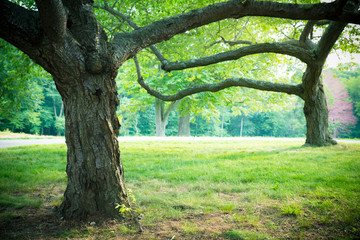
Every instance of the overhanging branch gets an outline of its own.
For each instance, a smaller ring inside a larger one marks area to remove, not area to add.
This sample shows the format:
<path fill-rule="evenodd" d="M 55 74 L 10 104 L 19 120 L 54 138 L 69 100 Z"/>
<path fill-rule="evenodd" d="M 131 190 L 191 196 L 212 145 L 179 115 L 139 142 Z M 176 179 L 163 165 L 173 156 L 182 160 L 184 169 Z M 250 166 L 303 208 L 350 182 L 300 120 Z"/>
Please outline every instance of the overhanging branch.
<path fill-rule="evenodd" d="M 134 60 L 136 67 L 138 76 L 137 81 L 141 87 L 142 87 L 151 95 L 155 97 L 164 101 L 175 101 L 183 98 L 187 96 L 202 92 L 217 92 L 224 89 L 231 87 L 244 87 L 256 89 L 266 91 L 278 92 L 297 95 L 303 99 L 303 89 L 302 84 L 293 85 L 291 84 L 273 83 L 264 81 L 260 81 L 244 78 L 229 78 L 221 82 L 210 84 L 205 84 L 189 88 L 182 90 L 175 94 L 169 95 L 165 95 L 153 89 L 147 84 L 145 83 L 141 73 L 139 64 L 135 56 Z"/>
<path fill-rule="evenodd" d="M 311 20 L 307 22 L 300 36 L 299 41 L 302 42 L 306 42 L 304 41 L 308 40 L 309 36 L 312 33 L 314 25 L 316 24 L 316 21 L 311 21 Z"/>
<path fill-rule="evenodd" d="M 36 4 L 38 8 L 40 17 L 45 33 L 51 40 L 51 41 L 60 43 L 65 41 L 66 35 L 66 26 L 67 18 L 65 10 L 61 0 L 35 0 Z"/>
<path fill-rule="evenodd" d="M 18 48 L 24 52 L 28 54 L 31 52 L 35 51 L 34 45 L 39 44 L 43 36 L 38 12 L 29 10 L 15 4 L 9 1 L 1 0 L 0 3 L 0 37 L 4 39 Z"/>
<path fill-rule="evenodd" d="M 105 6 L 94 5 L 94 7 L 97 7 L 102 9 L 106 11 L 115 16 L 119 17 L 125 21 L 135 30 L 140 28 L 131 18 L 120 12 L 116 10 L 112 7 L 110 7 L 106 4 Z M 152 51 L 154 53 L 161 63 L 165 63 L 167 61 L 163 55 L 161 53 L 156 47 L 155 45 L 151 45 L 150 48 Z"/>
<path fill-rule="evenodd" d="M 338 2 L 311 4 L 294 4 L 265 1 L 245 0 L 232 0 L 211 5 L 182 14 L 167 18 L 137 29 L 128 34 L 133 39 L 143 48 L 162 41 L 167 40 L 180 33 L 214 22 L 229 18 L 241 18 L 247 16 L 257 16 L 283 18 L 297 20 L 321 20 L 325 19 L 360 24 L 360 13 L 356 11 L 343 11 L 343 5 Z"/>
<path fill-rule="evenodd" d="M 323 64 L 337 40 L 341 34 L 346 25 L 345 23 L 337 22 L 331 22 L 330 24 L 325 31 L 320 40 L 318 44 L 317 43 L 316 54 L 317 60 L 321 62 Z"/>
<path fill-rule="evenodd" d="M 151 95 L 164 101 L 175 101 L 183 98 L 187 96 L 202 92 L 217 92 L 230 87 L 244 87 L 251 88 L 259 90 L 277 92 L 285 93 L 289 94 L 293 94 L 303 98 L 303 88 L 301 84 L 295 85 L 286 84 L 274 83 L 263 81 L 258 81 L 250 79 L 244 78 L 230 78 L 218 83 L 209 84 L 205 84 L 198 86 L 193 87 L 182 90 L 175 94 L 169 95 L 165 95 L 153 89 L 145 83 L 142 77 L 138 79 L 138 83 Z"/>
<path fill-rule="evenodd" d="M 180 70 L 202 66 L 205 66 L 225 61 L 236 60 L 243 57 L 254 54 L 265 53 L 275 53 L 284 54 L 295 57 L 306 63 L 310 63 L 313 59 L 313 56 L 311 51 L 300 46 L 300 44 L 294 44 L 294 42 L 285 42 L 283 43 L 268 43 L 256 44 L 248 46 L 243 47 L 235 50 L 228 51 L 210 56 L 196 59 L 189 60 L 181 62 L 169 62 L 163 63 L 162 68 L 166 71 Z"/>

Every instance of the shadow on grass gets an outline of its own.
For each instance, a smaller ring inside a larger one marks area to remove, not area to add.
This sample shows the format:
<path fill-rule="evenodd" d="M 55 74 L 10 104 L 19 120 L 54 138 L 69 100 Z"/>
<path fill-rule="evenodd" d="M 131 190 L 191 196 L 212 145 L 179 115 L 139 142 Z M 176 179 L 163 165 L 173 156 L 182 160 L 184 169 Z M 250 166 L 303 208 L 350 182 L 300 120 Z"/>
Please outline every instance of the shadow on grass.
<path fill-rule="evenodd" d="M 28 207 L 11 211 L 5 210 L 5 213 L 2 205 L 1 207 L 0 230 L 1 239 L 48 239 L 56 237 L 66 236 L 68 232 L 71 232 L 71 230 L 79 227 L 79 224 L 74 224 L 73 222 L 69 222 L 61 221 L 58 213 L 49 207 L 36 208 Z"/>

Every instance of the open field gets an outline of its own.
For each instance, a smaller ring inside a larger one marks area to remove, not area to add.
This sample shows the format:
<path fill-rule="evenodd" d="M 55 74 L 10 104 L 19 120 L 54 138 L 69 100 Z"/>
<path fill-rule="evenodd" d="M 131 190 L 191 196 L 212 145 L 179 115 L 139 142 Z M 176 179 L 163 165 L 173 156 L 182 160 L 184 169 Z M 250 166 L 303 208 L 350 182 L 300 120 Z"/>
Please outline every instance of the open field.
<path fill-rule="evenodd" d="M 169 141 L 121 142 L 122 158 L 128 187 L 136 199 L 138 208 L 143 211 L 142 223 L 145 230 L 140 234 L 130 227 L 122 224 L 119 220 L 104 221 L 89 218 L 89 222 L 79 223 L 61 220 L 54 210 L 59 206 L 66 182 L 66 148 L 64 144 L 0 149 L 0 239 L 65 239 L 69 238 L 84 239 L 264 239 L 360 239 L 360 144 L 342 144 L 335 146 L 319 148 L 302 147 L 303 141 L 266 141 L 252 140 L 246 141 L 226 140 L 224 141 Z"/>

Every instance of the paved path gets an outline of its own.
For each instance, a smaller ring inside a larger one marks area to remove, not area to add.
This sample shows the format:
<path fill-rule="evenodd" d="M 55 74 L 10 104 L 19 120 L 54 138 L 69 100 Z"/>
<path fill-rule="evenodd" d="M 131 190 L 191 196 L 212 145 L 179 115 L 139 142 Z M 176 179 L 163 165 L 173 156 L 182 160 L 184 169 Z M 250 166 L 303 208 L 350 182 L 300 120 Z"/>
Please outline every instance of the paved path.
<path fill-rule="evenodd" d="M 207 141 L 211 140 L 216 141 L 247 141 L 252 140 L 273 141 L 296 141 L 305 142 L 305 138 L 284 138 L 262 137 L 229 137 L 225 138 L 215 137 L 118 137 L 119 142 L 132 141 Z M 18 146 L 29 145 L 33 145 L 56 144 L 65 144 L 65 138 L 55 138 L 53 139 L 12 139 L 0 140 L 0 148 L 6 148 Z M 360 144 L 360 140 L 337 140 L 338 142 L 343 143 L 356 143 Z"/>
<path fill-rule="evenodd" d="M 18 146 L 31 145 L 35 145 L 54 144 L 58 144 L 65 143 L 65 138 L 55 138 L 53 139 L 11 139 L 1 140 L 0 138 L 0 148 L 5 148 Z"/>

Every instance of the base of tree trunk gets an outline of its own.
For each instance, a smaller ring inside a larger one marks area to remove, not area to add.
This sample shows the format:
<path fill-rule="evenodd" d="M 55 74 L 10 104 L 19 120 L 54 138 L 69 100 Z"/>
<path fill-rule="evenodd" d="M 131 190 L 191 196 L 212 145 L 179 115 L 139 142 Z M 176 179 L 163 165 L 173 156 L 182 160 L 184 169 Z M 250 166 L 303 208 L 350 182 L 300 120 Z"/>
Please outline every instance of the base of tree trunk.
<path fill-rule="evenodd" d="M 337 145 L 338 144 L 337 141 L 331 138 L 332 139 L 328 139 L 323 141 L 317 141 L 315 142 L 306 140 L 305 145 L 304 143 L 305 148 L 307 146 L 317 147 L 316 146 L 318 147 L 325 146 Z"/>

